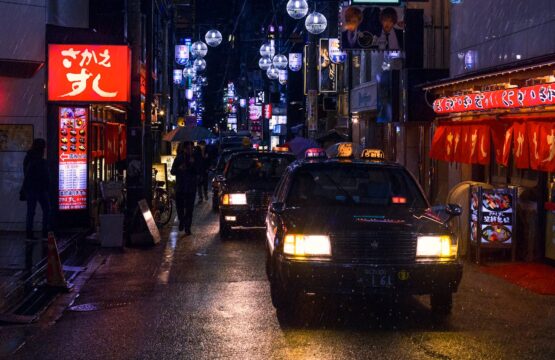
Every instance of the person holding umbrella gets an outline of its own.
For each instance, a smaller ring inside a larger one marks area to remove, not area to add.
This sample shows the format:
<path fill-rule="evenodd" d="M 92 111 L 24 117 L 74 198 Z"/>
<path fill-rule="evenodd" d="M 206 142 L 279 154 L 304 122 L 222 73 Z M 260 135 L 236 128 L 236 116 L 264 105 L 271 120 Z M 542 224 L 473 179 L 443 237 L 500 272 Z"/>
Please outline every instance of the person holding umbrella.
<path fill-rule="evenodd" d="M 189 141 L 185 141 L 179 145 L 176 157 L 171 169 L 171 174 L 176 177 L 176 205 L 179 222 L 179 231 L 184 231 L 186 235 L 191 235 L 191 228 L 196 195 L 197 187 L 197 174 L 193 152 L 193 144 Z"/>

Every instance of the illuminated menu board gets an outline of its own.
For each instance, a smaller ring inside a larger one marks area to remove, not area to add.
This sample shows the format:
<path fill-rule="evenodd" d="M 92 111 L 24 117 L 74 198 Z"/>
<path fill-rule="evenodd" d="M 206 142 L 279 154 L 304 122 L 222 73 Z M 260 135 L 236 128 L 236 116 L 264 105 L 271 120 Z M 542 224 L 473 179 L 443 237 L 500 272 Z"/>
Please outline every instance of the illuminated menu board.
<path fill-rule="evenodd" d="M 59 111 L 59 210 L 75 210 L 86 209 L 87 205 L 87 134 L 88 116 L 86 108 L 75 108 L 61 107 Z"/>

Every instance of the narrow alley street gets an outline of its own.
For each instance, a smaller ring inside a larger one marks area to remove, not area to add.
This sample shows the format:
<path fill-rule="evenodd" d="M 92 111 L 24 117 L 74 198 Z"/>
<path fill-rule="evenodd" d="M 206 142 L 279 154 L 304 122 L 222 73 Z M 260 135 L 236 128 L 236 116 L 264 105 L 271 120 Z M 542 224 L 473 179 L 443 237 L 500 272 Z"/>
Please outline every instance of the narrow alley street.
<path fill-rule="evenodd" d="M 434 320 L 429 309 L 428 297 L 409 298 L 394 304 L 384 301 L 364 301 L 360 299 L 336 299 L 308 298 L 303 301 L 293 318 L 279 320 L 271 303 L 268 284 L 264 270 L 264 233 L 250 233 L 222 242 L 218 235 L 217 216 L 206 203 L 197 206 L 192 237 L 179 237 L 174 226 L 163 243 L 151 248 L 127 248 L 123 251 L 101 250 L 102 263 L 83 288 L 76 300 L 55 324 L 48 324 L 44 318 L 37 325 L 7 326 L 0 331 L 19 351 L 7 358 L 16 359 L 211 359 L 217 358 L 248 359 L 552 359 L 555 355 L 555 297 L 537 295 L 481 272 L 477 266 L 466 264 L 462 285 L 455 296 L 453 314 L 447 321 Z"/>

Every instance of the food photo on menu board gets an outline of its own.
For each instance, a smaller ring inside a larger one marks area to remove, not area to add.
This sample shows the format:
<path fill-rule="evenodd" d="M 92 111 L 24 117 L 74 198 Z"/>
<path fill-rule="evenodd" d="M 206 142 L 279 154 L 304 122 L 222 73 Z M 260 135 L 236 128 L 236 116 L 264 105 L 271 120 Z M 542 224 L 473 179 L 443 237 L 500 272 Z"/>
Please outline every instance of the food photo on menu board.
<path fill-rule="evenodd" d="M 86 108 L 60 108 L 60 150 L 65 153 L 86 154 L 86 140 L 87 110 Z"/>
<path fill-rule="evenodd" d="M 512 242 L 513 234 L 513 197 L 508 189 L 499 189 L 495 190 L 483 190 L 482 195 L 481 208 L 481 232 L 482 242 L 502 244 L 509 244 Z"/>
<path fill-rule="evenodd" d="M 60 210 L 71 210 L 86 209 L 87 197 L 87 127 L 88 117 L 87 108 L 77 108 L 61 107 L 59 113 L 59 199 L 58 197 Z"/>

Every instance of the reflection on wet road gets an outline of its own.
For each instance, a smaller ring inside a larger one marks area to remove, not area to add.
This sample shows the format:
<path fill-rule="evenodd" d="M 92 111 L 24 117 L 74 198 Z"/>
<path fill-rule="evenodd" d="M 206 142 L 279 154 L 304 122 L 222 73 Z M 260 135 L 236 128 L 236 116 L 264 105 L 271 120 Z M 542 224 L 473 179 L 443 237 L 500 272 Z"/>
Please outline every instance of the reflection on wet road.
<path fill-rule="evenodd" d="M 294 315 L 278 317 L 271 303 L 264 267 L 265 258 L 263 232 L 244 233 L 229 241 L 221 241 L 217 234 L 217 215 L 210 212 L 209 204 L 197 206 L 192 236 L 185 237 L 176 233 L 175 227 L 166 237 L 166 241 L 154 248 L 126 249 L 123 253 L 105 252 L 106 262 L 86 284 L 72 311 L 67 311 L 57 323 L 34 333 L 14 358 L 23 359 L 205 359 L 223 358 L 238 359 L 555 359 L 555 298 L 536 295 L 477 271 L 473 265 L 466 265 L 462 285 L 454 300 L 454 312 L 450 319 L 442 321 L 432 317 L 427 297 L 389 298 L 380 299 L 304 297 Z M 92 304 L 96 311 L 79 311 Z"/>

